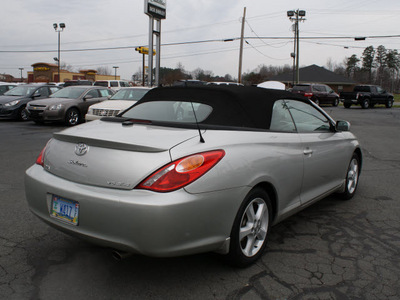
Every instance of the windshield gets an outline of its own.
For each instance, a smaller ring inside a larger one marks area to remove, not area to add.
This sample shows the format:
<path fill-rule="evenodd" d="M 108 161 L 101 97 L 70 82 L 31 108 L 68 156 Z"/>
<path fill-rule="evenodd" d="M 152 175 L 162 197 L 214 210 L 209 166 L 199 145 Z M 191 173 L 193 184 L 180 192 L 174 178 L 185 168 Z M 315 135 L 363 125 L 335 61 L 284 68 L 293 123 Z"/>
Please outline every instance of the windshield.
<path fill-rule="evenodd" d="M 109 99 L 111 100 L 132 100 L 137 101 L 141 99 L 149 90 L 150 89 L 124 89 L 120 90 L 114 95 Z"/>
<path fill-rule="evenodd" d="M 49 96 L 52 98 L 59 98 L 76 99 L 80 97 L 87 89 L 88 88 L 69 88 L 67 87 L 56 92 Z"/>
<path fill-rule="evenodd" d="M 122 117 L 136 119 L 155 121 L 187 123 L 196 123 L 196 118 L 199 123 L 205 120 L 209 116 L 212 111 L 212 107 L 208 105 L 194 102 L 170 101 L 154 101 L 150 102 L 145 102 L 134 106 L 123 114 Z"/>
<path fill-rule="evenodd" d="M 26 86 L 18 86 L 7 92 L 3 94 L 5 95 L 10 96 L 28 96 L 32 94 L 37 88 L 38 87 Z"/>

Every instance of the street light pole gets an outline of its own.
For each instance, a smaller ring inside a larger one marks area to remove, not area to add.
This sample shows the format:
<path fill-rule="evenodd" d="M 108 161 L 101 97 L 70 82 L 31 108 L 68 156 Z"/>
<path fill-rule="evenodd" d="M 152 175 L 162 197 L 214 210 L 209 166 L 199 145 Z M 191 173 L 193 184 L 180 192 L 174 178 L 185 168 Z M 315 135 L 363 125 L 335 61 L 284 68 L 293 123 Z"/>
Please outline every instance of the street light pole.
<path fill-rule="evenodd" d="M 58 34 L 58 59 L 57 57 L 58 65 L 58 81 L 60 81 L 60 62 L 61 64 L 60 57 L 60 33 L 64 30 L 65 26 L 66 28 L 65 23 L 58 23 L 60 24 L 55 23 L 54 22 L 53 27 Z"/>
<path fill-rule="evenodd" d="M 295 34 L 295 39 L 294 44 L 295 51 L 294 55 L 292 55 L 293 58 L 296 62 L 296 71 L 295 69 L 296 77 L 296 84 L 298 84 L 300 79 L 299 78 L 299 21 L 305 21 L 306 19 L 304 18 L 306 14 L 306 11 L 297 9 L 298 10 L 287 11 L 287 15 L 291 21 L 295 23 L 295 30 L 294 28 Z"/>
<path fill-rule="evenodd" d="M 117 78 L 117 68 L 118 70 L 119 66 L 113 66 L 113 67 L 115 70 L 115 81 Z"/>

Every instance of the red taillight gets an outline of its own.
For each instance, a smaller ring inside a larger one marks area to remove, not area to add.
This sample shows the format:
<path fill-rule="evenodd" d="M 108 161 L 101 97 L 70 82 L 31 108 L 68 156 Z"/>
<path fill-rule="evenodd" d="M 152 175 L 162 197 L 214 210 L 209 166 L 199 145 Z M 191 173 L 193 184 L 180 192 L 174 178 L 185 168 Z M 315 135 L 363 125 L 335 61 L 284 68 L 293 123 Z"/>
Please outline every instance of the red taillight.
<path fill-rule="evenodd" d="M 182 158 L 170 163 L 153 173 L 139 184 L 136 188 L 139 189 L 145 189 L 158 192 L 170 192 L 181 188 L 191 183 L 203 175 L 218 163 L 225 155 L 225 150 L 215 150 L 196 154 Z"/>
<path fill-rule="evenodd" d="M 310 98 L 313 96 L 313 93 L 304 93 L 304 96 Z"/>
<path fill-rule="evenodd" d="M 44 164 L 44 155 L 46 147 L 44 147 L 40 153 L 36 161 L 36 164 L 41 165 L 43 168 Z"/>

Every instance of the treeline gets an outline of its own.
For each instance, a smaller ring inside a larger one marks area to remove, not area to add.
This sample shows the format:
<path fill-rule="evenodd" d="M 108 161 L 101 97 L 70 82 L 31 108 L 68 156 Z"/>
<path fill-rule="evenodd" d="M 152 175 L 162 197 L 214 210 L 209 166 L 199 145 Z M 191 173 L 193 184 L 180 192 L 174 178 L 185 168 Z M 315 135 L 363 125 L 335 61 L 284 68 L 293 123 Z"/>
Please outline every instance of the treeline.
<path fill-rule="evenodd" d="M 382 44 L 375 49 L 373 46 L 366 47 L 363 52 L 361 57 L 359 58 L 354 54 L 350 57 L 346 58 L 344 62 L 344 68 L 338 68 L 333 71 L 342 72 L 344 71 L 345 75 L 357 82 L 361 83 L 376 84 L 392 92 L 400 90 L 399 76 L 400 62 L 400 56 L 397 50 L 386 49 Z"/>
<path fill-rule="evenodd" d="M 355 54 L 344 59 L 342 63 L 336 64 L 329 58 L 325 67 L 329 70 L 338 74 L 348 77 L 357 83 L 376 84 L 391 92 L 400 92 L 400 86 L 399 74 L 400 66 L 400 55 L 396 50 L 386 49 L 382 44 L 375 49 L 373 46 L 366 47 L 363 52 L 360 58 Z M 193 71 L 186 71 L 180 62 L 176 69 L 160 67 L 160 83 L 165 86 L 172 85 L 175 81 L 185 79 L 195 79 L 209 82 L 214 81 L 237 82 L 237 78 L 232 77 L 229 73 L 222 76 L 217 76 L 211 71 L 198 68 Z M 246 72 L 242 75 L 242 83 L 246 85 L 252 85 L 267 81 L 277 75 L 292 72 L 292 66 L 288 65 L 281 66 L 273 66 L 259 65 L 256 69 Z M 141 80 L 141 70 L 133 75 L 133 80 Z"/>
<path fill-rule="evenodd" d="M 185 79 L 192 79 L 210 82 L 237 82 L 237 78 L 232 77 L 230 74 L 226 74 L 223 76 L 215 75 L 211 70 L 205 70 L 198 68 L 193 71 L 186 71 L 183 66 L 183 65 L 179 63 L 176 69 L 170 68 L 160 67 L 160 83 L 165 86 L 172 85 L 175 81 Z M 291 68 L 288 64 L 283 67 L 270 66 L 260 65 L 254 70 L 246 73 L 246 71 L 242 76 L 242 83 L 246 85 L 251 85 L 260 83 L 268 80 L 274 76 L 291 71 Z M 141 71 L 140 70 L 131 77 L 135 81 L 140 81 L 142 77 Z"/>

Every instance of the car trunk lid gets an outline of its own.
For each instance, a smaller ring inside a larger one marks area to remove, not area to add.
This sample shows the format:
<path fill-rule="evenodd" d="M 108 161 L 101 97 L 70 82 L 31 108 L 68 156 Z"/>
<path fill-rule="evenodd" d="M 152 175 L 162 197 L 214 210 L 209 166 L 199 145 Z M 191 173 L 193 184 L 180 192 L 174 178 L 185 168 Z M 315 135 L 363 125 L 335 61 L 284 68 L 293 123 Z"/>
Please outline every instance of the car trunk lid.
<path fill-rule="evenodd" d="M 191 129 L 171 128 L 140 124 L 124 126 L 120 123 L 114 122 L 94 121 L 56 133 L 46 148 L 44 164 L 44 168 L 50 173 L 68 180 L 83 184 L 112 188 L 131 189 L 150 174 L 167 163 L 171 161 L 169 150 L 176 145 L 197 136 L 197 131 Z"/>

